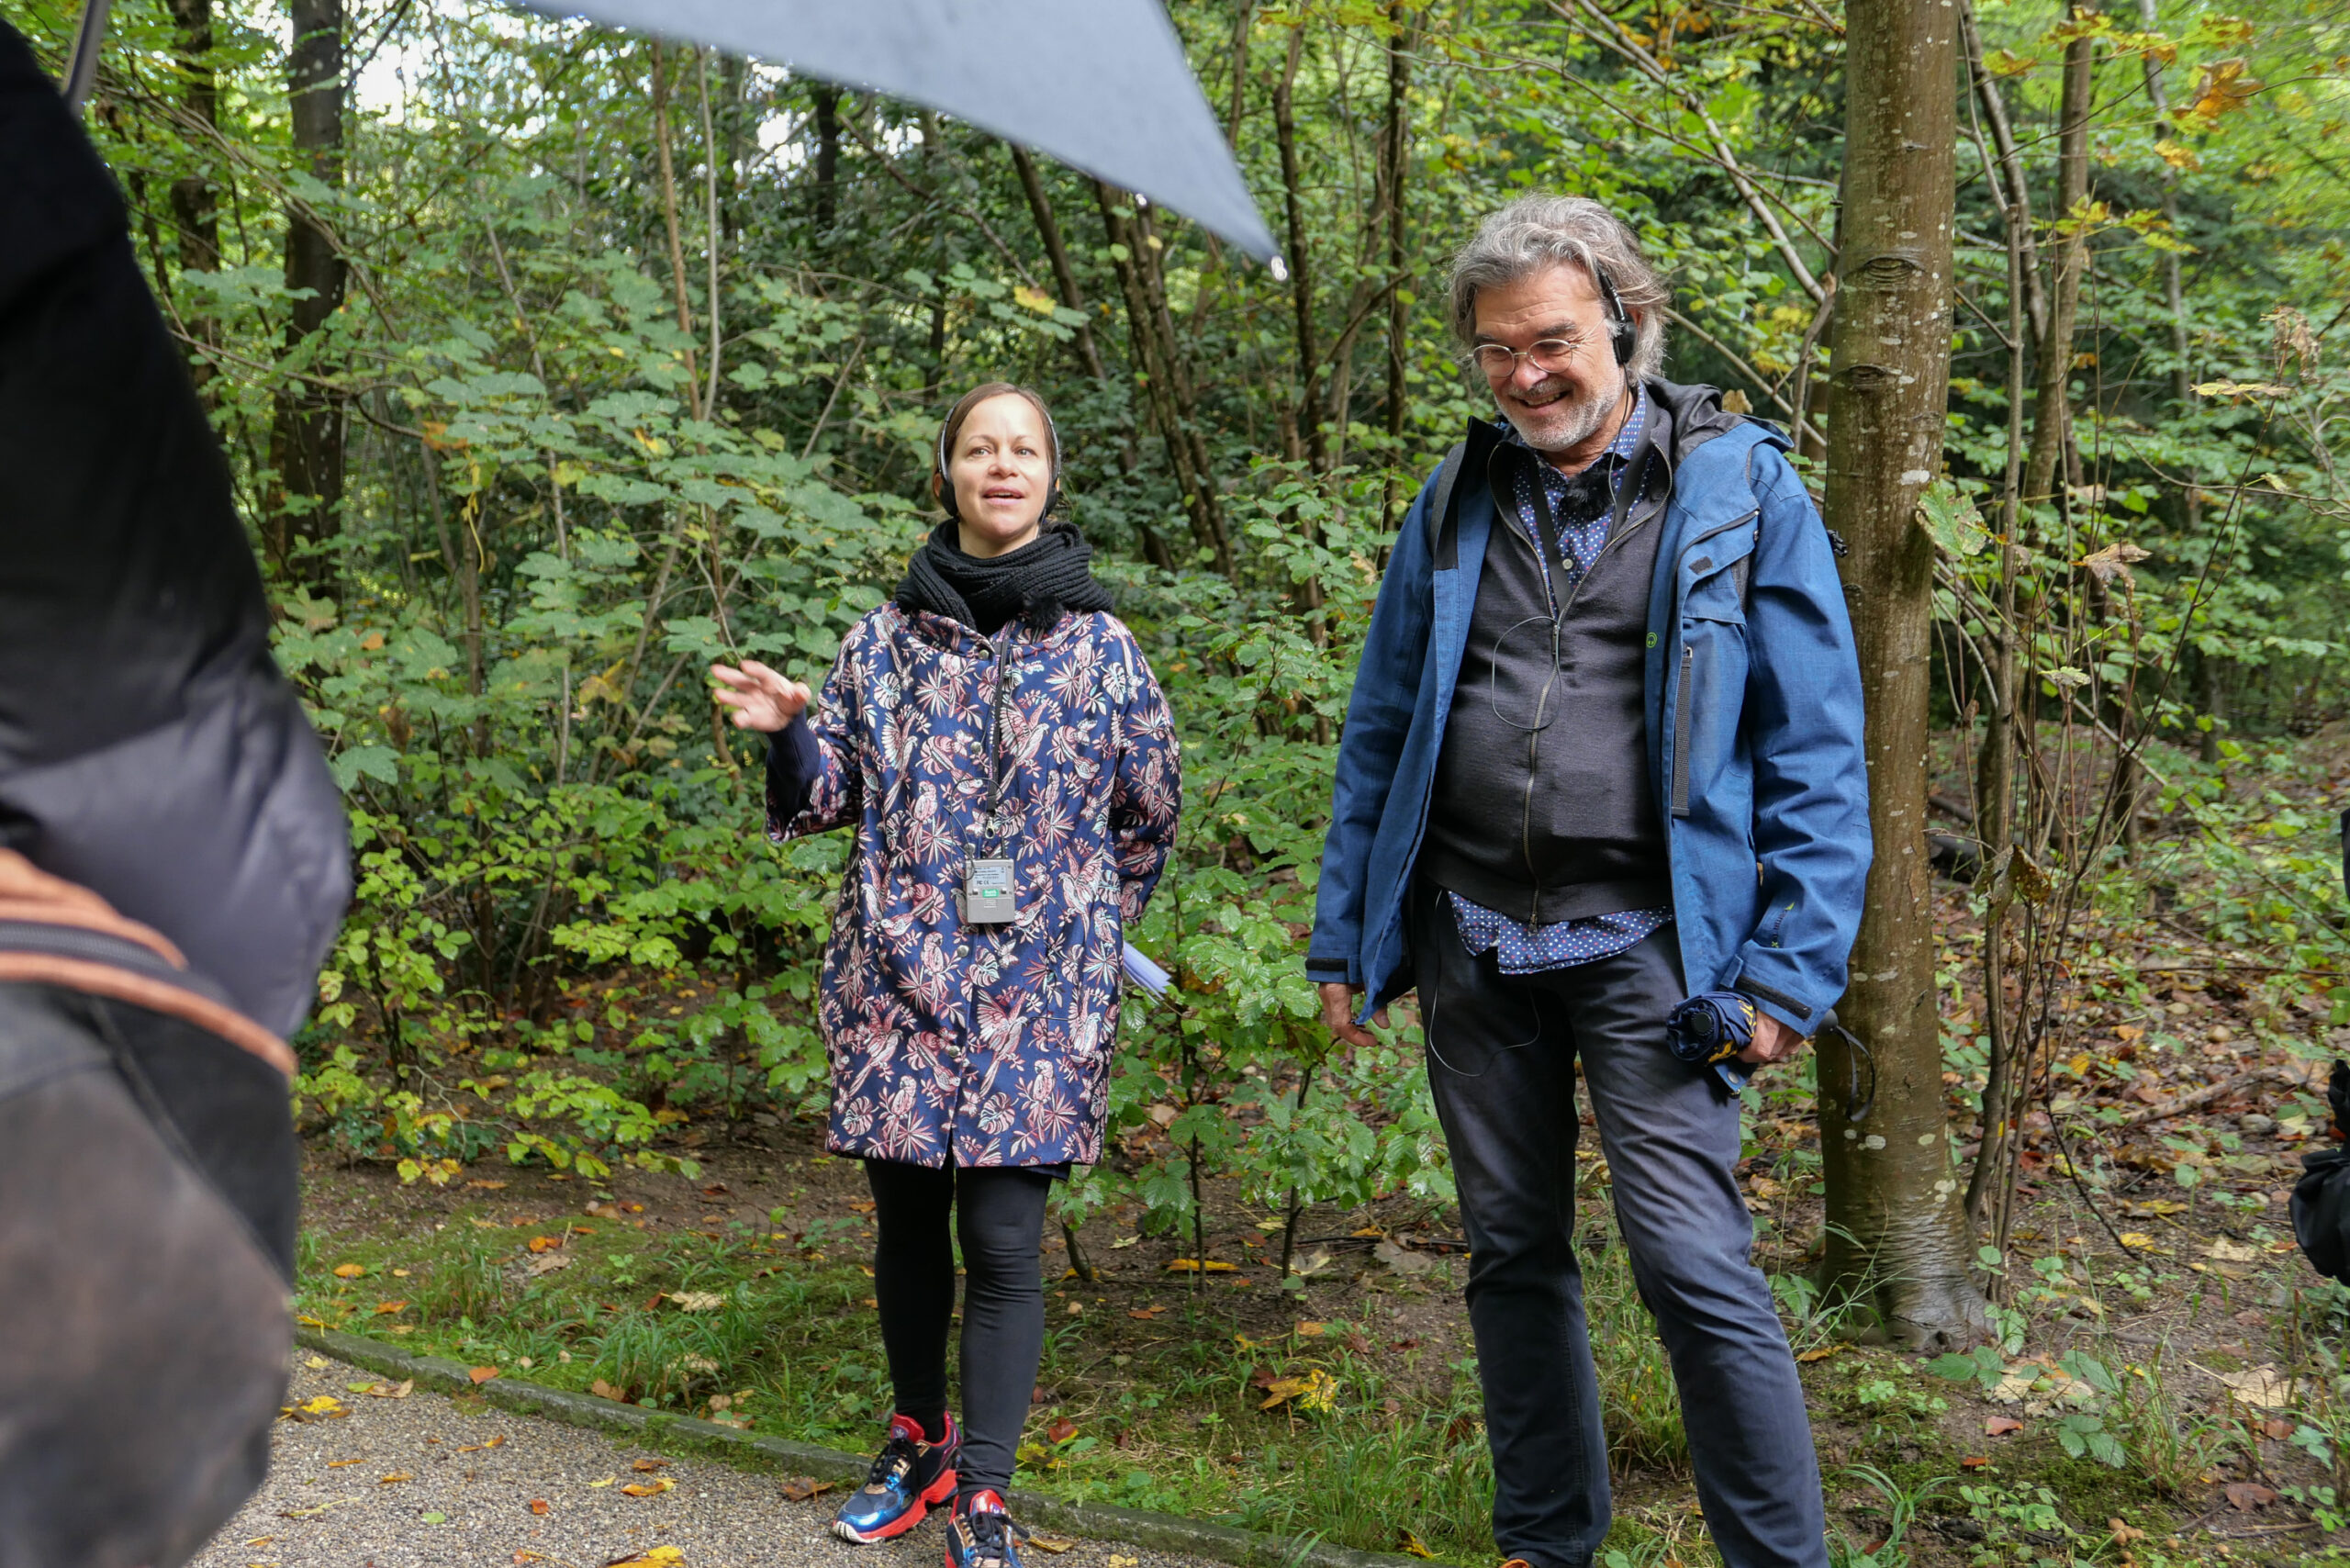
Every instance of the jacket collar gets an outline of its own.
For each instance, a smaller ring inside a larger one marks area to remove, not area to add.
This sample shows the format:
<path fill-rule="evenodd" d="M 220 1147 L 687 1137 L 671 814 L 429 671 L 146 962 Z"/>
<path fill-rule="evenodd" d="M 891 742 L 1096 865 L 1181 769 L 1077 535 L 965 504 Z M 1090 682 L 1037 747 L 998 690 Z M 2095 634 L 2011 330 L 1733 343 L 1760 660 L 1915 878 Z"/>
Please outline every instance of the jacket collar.
<path fill-rule="evenodd" d="M 890 601 L 883 607 L 912 638 L 943 651 L 979 659 L 992 659 L 995 640 L 954 619 L 930 610 L 909 611 Z M 1012 633 L 1013 646 L 1018 650 L 1056 647 L 1080 634 L 1090 616 L 1065 610 L 1054 625 L 1039 633 L 1013 621 L 1003 628 Z"/>

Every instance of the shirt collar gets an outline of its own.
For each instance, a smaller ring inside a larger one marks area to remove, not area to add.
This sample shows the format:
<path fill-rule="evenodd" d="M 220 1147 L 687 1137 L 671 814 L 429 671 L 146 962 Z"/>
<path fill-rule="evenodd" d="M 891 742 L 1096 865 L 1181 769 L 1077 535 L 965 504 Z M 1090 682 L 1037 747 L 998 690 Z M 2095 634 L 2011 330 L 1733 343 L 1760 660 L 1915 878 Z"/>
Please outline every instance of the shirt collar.
<path fill-rule="evenodd" d="M 1616 436 L 1596 461 L 1611 458 L 1628 460 L 1637 449 L 1650 411 L 1650 400 L 1643 383 L 1634 382 L 1635 404 Z M 1506 417 L 1497 420 L 1504 442 L 1529 453 L 1534 451 Z M 1568 477 L 1548 464 L 1539 465 L 1546 478 L 1562 483 Z"/>

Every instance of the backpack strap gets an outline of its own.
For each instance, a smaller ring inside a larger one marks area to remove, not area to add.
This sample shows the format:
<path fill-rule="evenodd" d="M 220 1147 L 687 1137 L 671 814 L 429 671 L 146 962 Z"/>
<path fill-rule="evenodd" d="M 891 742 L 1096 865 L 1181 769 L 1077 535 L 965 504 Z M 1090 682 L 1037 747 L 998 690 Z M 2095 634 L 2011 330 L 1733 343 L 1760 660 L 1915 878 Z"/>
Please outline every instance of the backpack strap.
<path fill-rule="evenodd" d="M 1438 471 L 1430 505 L 1424 520 L 1428 553 L 1433 562 L 1445 522 L 1449 517 L 1459 474 L 1464 463 L 1466 442 L 1458 442 L 1450 447 Z"/>

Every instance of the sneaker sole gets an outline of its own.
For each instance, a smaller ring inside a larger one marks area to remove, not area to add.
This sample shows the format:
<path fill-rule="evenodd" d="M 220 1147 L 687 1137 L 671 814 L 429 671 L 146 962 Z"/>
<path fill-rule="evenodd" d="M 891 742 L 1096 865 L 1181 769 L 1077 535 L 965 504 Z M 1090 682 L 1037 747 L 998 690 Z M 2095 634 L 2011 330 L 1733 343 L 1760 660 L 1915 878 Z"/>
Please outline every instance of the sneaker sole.
<path fill-rule="evenodd" d="M 876 1544 L 892 1539 L 915 1528 L 926 1518 L 931 1508 L 953 1496 L 957 1485 L 957 1471 L 949 1467 L 927 1488 L 916 1497 L 904 1514 L 884 1525 L 868 1531 L 861 1531 L 844 1521 L 835 1519 L 831 1531 L 836 1538 L 854 1544 Z"/>

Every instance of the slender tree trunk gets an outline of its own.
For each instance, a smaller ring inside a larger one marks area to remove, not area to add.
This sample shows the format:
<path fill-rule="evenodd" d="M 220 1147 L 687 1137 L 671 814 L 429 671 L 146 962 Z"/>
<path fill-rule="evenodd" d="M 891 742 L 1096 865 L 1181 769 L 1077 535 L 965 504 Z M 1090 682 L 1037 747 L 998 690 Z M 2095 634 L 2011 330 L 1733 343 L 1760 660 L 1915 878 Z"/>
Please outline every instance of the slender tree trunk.
<path fill-rule="evenodd" d="M 702 418 L 698 356 L 693 345 L 694 327 L 687 274 L 670 128 L 668 75 L 665 46 L 656 39 L 652 46 L 651 101 L 654 114 L 656 158 L 673 288 L 673 299 L 677 327 L 688 342 L 684 351 L 687 386 L 685 400 L 689 416 Z"/>
<path fill-rule="evenodd" d="M 1292 27 L 1286 62 L 1271 99 L 1283 185 L 1293 323 L 1300 374 L 1296 407 L 1302 442 L 1311 469 L 1319 475 L 1330 469 L 1330 455 L 1320 398 L 1321 352 L 1316 334 L 1312 254 L 1303 207 L 1292 105 L 1293 84 L 1301 62 L 1304 28 Z"/>
<path fill-rule="evenodd" d="M 1386 283 L 1387 324 L 1385 352 L 1385 432 L 1390 442 L 1382 515 L 1390 528 L 1399 525 L 1403 500 L 1398 479 L 1408 407 L 1406 341 L 1410 319 L 1403 284 L 1409 274 L 1406 182 L 1409 140 L 1408 100 L 1412 44 L 1410 13 L 1403 0 L 1391 0 L 1386 115 L 1382 148 L 1388 277 Z"/>
<path fill-rule="evenodd" d="M 837 220 L 838 172 L 841 144 L 840 90 L 830 84 L 814 84 L 811 94 L 817 143 L 813 166 L 814 220 L 820 235 L 829 235 Z"/>
<path fill-rule="evenodd" d="M 1097 197 L 1127 311 L 1132 347 L 1178 485 L 1182 490 L 1196 543 L 1214 554 L 1219 572 L 1231 577 L 1237 570 L 1203 437 L 1192 415 L 1195 405 L 1152 260 L 1156 238 L 1141 212 L 1125 217 L 1121 207 L 1131 197 L 1097 180 Z"/>
<path fill-rule="evenodd" d="M 207 130 L 218 130 L 218 73 L 212 58 L 213 38 L 211 0 L 171 0 L 174 27 L 174 49 L 184 84 L 184 107 L 189 118 Z M 190 173 L 173 182 L 169 196 L 178 237 L 178 266 L 181 274 L 218 272 L 221 259 L 216 184 L 207 173 Z M 192 342 L 186 351 L 191 375 L 200 393 L 206 393 L 216 371 L 213 363 L 202 350 L 219 345 L 218 323 L 207 311 L 187 309 L 182 319 Z M 199 134 L 186 139 L 206 162 L 210 162 L 216 151 L 208 138 Z"/>
<path fill-rule="evenodd" d="M 2000 88 L 1984 62 L 1979 25 L 1971 0 L 1961 0 L 1959 13 L 1971 80 L 1996 153 L 1998 201 L 2009 226 L 2020 226 L 2016 241 L 2023 259 L 2022 287 L 2026 311 L 2035 341 L 2045 334 L 2047 308 L 2041 286 L 2036 242 L 2031 228 L 2030 193 L 2020 151 Z"/>
<path fill-rule="evenodd" d="M 348 269 L 331 237 L 305 202 L 289 202 L 284 261 L 285 287 L 299 296 L 291 304 L 284 347 L 294 369 L 278 394 L 272 425 L 271 465 L 277 476 L 277 492 L 269 510 L 268 543 L 281 568 L 321 587 L 332 579 L 331 568 L 315 553 L 301 547 L 324 543 L 336 531 L 344 484 L 342 398 L 321 383 L 333 370 L 321 352 L 321 333 L 342 302 Z M 305 172 L 327 186 L 341 186 L 343 168 L 343 13 L 341 0 L 292 0 L 288 75 L 292 149 Z"/>
<path fill-rule="evenodd" d="M 1006 142 L 1041 241 L 1046 250 L 1062 305 L 1088 319 L 1072 333 L 1071 347 L 1081 369 L 1108 391 L 1116 387 L 1090 324 L 1091 313 L 1070 258 L 1047 193 L 1033 160 L 1020 145 Z M 1146 559 L 1161 569 L 1175 569 L 1174 554 L 1159 533 L 1147 521 L 1136 520 Z M 1130 420 L 1121 431 L 1120 466 L 1130 476 L 1139 468 L 1141 456 Z"/>
<path fill-rule="evenodd" d="M 1950 350 L 1958 56 L 1953 10 L 1887 0 L 1854 0 L 1847 11 L 1848 115 L 1839 263 L 1841 282 L 1833 322 L 1826 511 L 1852 548 L 1845 571 L 1866 704 L 1874 858 L 1842 1018 L 1874 1054 L 1866 1067 L 1835 1036 L 1822 1034 L 1818 1066 L 1830 1283 L 1870 1302 L 1897 1338 L 1913 1347 L 1965 1345 L 1981 1332 L 1984 1300 L 1968 1270 L 1970 1248 L 1944 1113 L 1924 827 L 1933 545 L 1916 511 L 1919 492 L 1941 465 Z M 1874 1103 L 1855 1123 L 1842 1086 L 1874 1078 Z"/>
<path fill-rule="evenodd" d="M 1249 48 L 1254 17 L 1254 0 L 1237 0 L 1232 47 L 1233 71 L 1226 129 L 1227 145 L 1237 151 L 1240 126 L 1245 109 Z"/>
<path fill-rule="evenodd" d="M 2092 107 L 2095 38 L 2074 38 L 2065 51 L 2060 112 L 2058 174 L 2052 246 L 2055 264 L 2045 333 L 2039 346 L 2035 395 L 2035 426 L 2025 474 L 2024 500 L 2029 506 L 2051 498 L 2070 441 L 2069 387 L 2073 361 L 2073 342 L 2087 249 L 2086 234 L 2073 216 L 2088 190 L 2087 129 Z"/>

